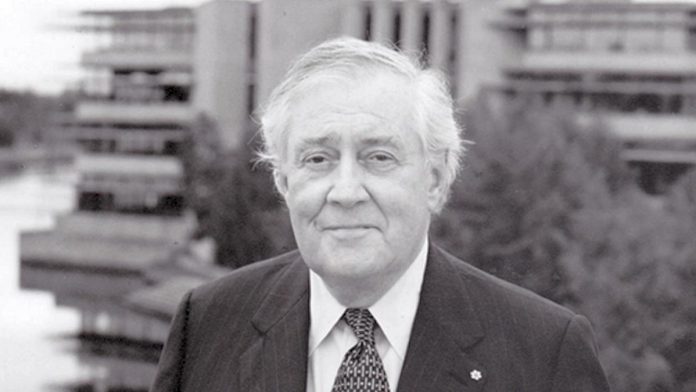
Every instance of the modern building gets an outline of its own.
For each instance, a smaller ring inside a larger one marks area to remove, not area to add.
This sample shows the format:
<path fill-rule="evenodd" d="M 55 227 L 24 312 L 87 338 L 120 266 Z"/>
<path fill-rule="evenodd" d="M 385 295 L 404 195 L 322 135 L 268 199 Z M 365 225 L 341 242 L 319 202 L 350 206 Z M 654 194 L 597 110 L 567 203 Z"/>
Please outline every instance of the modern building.
<path fill-rule="evenodd" d="M 223 106 L 234 107 L 233 97 L 224 83 L 209 83 L 194 90 L 195 72 L 215 78 L 220 67 L 227 67 L 223 50 L 216 58 L 208 58 L 208 53 L 200 53 L 208 62 L 196 64 L 197 52 L 203 50 L 195 41 L 201 37 L 196 25 L 215 28 L 205 17 L 185 7 L 147 11 L 88 11 L 80 15 L 82 22 L 77 28 L 95 39 L 95 47 L 81 58 L 87 74 L 74 112 L 60 119 L 54 131 L 56 142 L 78 147 L 74 165 L 79 177 L 76 188 L 76 211 L 58 218 L 54 230 L 22 233 L 20 243 L 22 288 L 53 291 L 58 305 L 78 310 L 81 318 L 79 359 L 91 370 L 80 380 L 75 380 L 74 390 L 145 390 L 152 379 L 158 354 L 168 328 L 169 315 L 147 311 L 153 302 L 150 293 L 159 286 L 159 279 L 152 279 L 152 271 L 177 262 L 189 243 L 196 222 L 185 208 L 183 194 L 183 169 L 179 157 L 188 130 L 201 114 L 216 119 L 227 146 L 234 148 L 242 131 L 227 128 L 231 111 L 222 111 Z M 175 305 L 185 289 L 201 283 L 210 266 L 201 265 L 158 290 L 170 293 L 169 301 Z M 227 38 L 224 31 L 212 34 L 208 45 Z"/>
<path fill-rule="evenodd" d="M 577 2 L 537 3 L 508 8 L 504 16 L 495 22 L 499 29 L 515 32 L 520 38 L 522 51 L 507 65 L 499 69 L 504 81 L 491 88 L 510 96 L 521 95 L 532 96 L 549 105 L 560 103 L 569 106 L 586 118 L 598 118 L 623 140 L 625 147 L 623 158 L 640 168 L 641 184 L 649 193 L 660 193 L 678 176 L 696 163 L 696 53 L 696 4 L 672 2 Z"/>
<path fill-rule="evenodd" d="M 483 92 L 490 96 L 509 98 L 521 97 L 551 107 L 561 104 L 572 108 L 582 120 L 602 122 L 625 143 L 624 159 L 639 169 L 641 185 L 650 193 L 660 193 L 681 174 L 696 163 L 696 60 L 696 5 L 692 2 L 634 1 L 624 0 L 603 1 L 581 0 L 556 1 L 510 0 L 293 0 L 265 0 L 257 2 L 234 1 L 247 22 L 238 24 L 240 30 L 235 45 L 239 75 L 247 75 L 247 85 L 236 82 L 237 88 L 247 87 L 246 105 L 252 108 L 262 102 L 281 78 L 291 60 L 312 46 L 330 37 L 348 35 L 395 45 L 445 72 L 449 77 L 452 91 L 459 105 L 465 106 L 470 99 Z"/>
<path fill-rule="evenodd" d="M 202 114 L 215 121 L 226 149 L 246 149 L 255 126 L 253 112 L 281 79 L 291 60 L 326 38 L 348 35 L 395 45 L 447 73 L 457 104 L 462 106 L 482 92 L 504 100 L 522 97 L 553 107 L 560 104 L 571 107 L 581 120 L 602 121 L 625 142 L 624 158 L 641 169 L 643 187 L 658 194 L 674 177 L 696 163 L 696 3 L 610 1 L 394 0 L 214 0 L 195 8 L 169 8 L 153 10 L 85 11 L 77 28 L 93 37 L 96 45 L 81 58 L 87 75 L 74 113 L 61 120 L 56 133 L 62 142 L 79 146 L 76 212 L 58 219 L 54 231 L 24 233 L 21 239 L 22 287 L 55 292 L 57 303 L 80 310 L 88 360 L 110 370 L 96 373 L 88 380 L 98 390 L 145 390 L 153 374 L 154 362 L 176 302 L 185 290 L 221 272 L 203 264 L 182 262 L 195 223 L 185 210 L 182 184 L 183 168 L 177 156 L 184 146 L 187 131 Z"/>

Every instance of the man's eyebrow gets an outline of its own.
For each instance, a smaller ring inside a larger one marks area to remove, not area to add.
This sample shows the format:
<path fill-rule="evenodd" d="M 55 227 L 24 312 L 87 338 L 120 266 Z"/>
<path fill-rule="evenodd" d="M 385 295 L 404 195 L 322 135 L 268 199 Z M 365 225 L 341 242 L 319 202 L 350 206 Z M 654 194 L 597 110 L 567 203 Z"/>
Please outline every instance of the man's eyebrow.
<path fill-rule="evenodd" d="M 306 138 L 300 141 L 294 150 L 296 154 L 314 147 L 331 145 L 339 142 L 340 136 L 334 133 L 326 135 Z M 388 146 L 398 148 L 402 146 L 403 144 L 402 138 L 397 135 L 382 136 L 376 135 L 364 138 L 359 141 L 359 145 L 368 147 L 375 146 Z"/>
<path fill-rule="evenodd" d="M 388 136 L 371 136 L 361 140 L 361 144 L 366 146 L 385 145 L 395 147 L 399 147 L 403 145 L 402 138 L 398 136 L 394 135 Z"/>
<path fill-rule="evenodd" d="M 339 137 L 335 134 L 324 135 L 326 136 L 311 137 L 307 138 L 300 141 L 295 149 L 296 152 L 302 151 L 308 148 L 319 146 L 324 146 L 332 143 L 338 141 Z"/>

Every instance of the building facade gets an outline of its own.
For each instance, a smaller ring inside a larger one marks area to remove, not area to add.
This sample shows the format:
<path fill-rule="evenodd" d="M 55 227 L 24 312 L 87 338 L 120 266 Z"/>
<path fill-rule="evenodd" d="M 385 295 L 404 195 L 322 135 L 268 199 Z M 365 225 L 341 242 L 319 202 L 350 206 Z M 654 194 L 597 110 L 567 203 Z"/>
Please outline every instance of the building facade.
<path fill-rule="evenodd" d="M 255 130 L 254 114 L 295 57 L 328 38 L 347 35 L 394 45 L 447 74 L 457 106 L 463 107 L 481 92 L 504 100 L 524 98 L 552 108 L 559 104 L 571 107 L 581 120 L 602 122 L 625 142 L 624 158 L 641 169 L 643 187 L 658 194 L 674 177 L 696 163 L 696 4 L 681 3 L 612 1 L 401 0 L 214 0 L 195 8 L 169 8 L 154 10 L 85 11 L 78 30 L 95 37 L 95 48 L 82 56 L 87 75 L 74 114 L 59 121 L 57 133 L 62 142 L 80 147 L 75 161 L 79 176 L 76 212 L 58 219 L 55 230 L 21 235 L 22 287 L 55 292 L 57 303 L 80 310 L 83 320 L 81 333 L 99 367 L 109 371 L 95 373 L 86 381 L 98 390 L 146 390 L 154 371 L 155 354 L 163 341 L 174 305 L 185 290 L 221 273 L 209 266 L 185 261 L 186 248 L 195 223 L 186 212 L 183 196 L 183 170 L 177 154 L 183 149 L 187 131 L 202 114 L 215 121 L 226 149 L 246 149 Z"/>
<path fill-rule="evenodd" d="M 602 120 L 624 143 L 623 158 L 639 168 L 641 186 L 650 193 L 660 193 L 678 176 L 696 163 L 696 46 L 696 5 L 687 3 L 644 2 L 638 3 L 624 2 L 597 2 L 537 3 L 509 9 L 506 20 L 501 21 L 500 27 L 517 31 L 524 37 L 523 53 L 514 63 L 500 69 L 505 81 L 493 88 L 509 96 L 521 95 L 535 97 L 541 102 L 550 106 L 560 103 L 570 107 L 582 116 Z"/>
<path fill-rule="evenodd" d="M 65 389 L 103 391 L 126 390 L 145 390 L 154 375 L 157 357 L 168 328 L 168 319 L 134 304 L 128 299 L 155 283 L 150 276 L 152 270 L 172 263 L 173 257 L 187 242 L 195 225 L 194 219 L 186 212 L 183 197 L 183 169 L 179 157 L 187 131 L 201 111 L 194 104 L 193 96 L 196 38 L 196 12 L 185 7 L 147 11 L 88 11 L 81 14 L 78 29 L 94 38 L 95 48 L 83 54 L 82 61 L 86 74 L 74 111 L 58 120 L 54 130 L 56 142 L 76 147 L 74 166 L 78 174 L 74 212 L 58 218 L 53 231 L 23 232 L 20 240 L 21 288 L 53 291 L 58 305 L 73 308 L 79 312 L 81 319 L 78 359 L 88 371 Z"/>

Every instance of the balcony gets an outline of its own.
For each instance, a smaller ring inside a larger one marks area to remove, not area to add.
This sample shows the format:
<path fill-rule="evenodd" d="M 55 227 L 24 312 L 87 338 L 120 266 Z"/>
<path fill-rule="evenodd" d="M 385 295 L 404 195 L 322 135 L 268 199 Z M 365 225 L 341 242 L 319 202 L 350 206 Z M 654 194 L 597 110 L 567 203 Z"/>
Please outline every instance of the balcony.
<path fill-rule="evenodd" d="M 78 212 L 58 217 L 57 222 L 57 230 L 69 237 L 88 237 L 94 239 L 112 240 L 115 242 L 136 240 L 142 242 L 160 244 L 164 243 L 171 244 L 184 242 L 194 228 L 194 218 L 188 214 L 181 217 L 143 216 L 116 213 L 98 212 Z M 145 256 L 138 256 L 134 259 L 141 259 Z"/>
<path fill-rule="evenodd" d="M 618 73 L 622 74 L 645 73 L 656 75 L 665 74 L 696 74 L 696 53 L 671 53 L 665 52 L 643 53 L 611 52 L 580 52 L 530 51 L 525 54 L 519 66 L 515 67 L 514 71 L 540 72 L 603 73 Z"/>
<path fill-rule="evenodd" d="M 644 149 L 627 149 L 621 153 L 621 157 L 626 161 L 633 162 L 656 163 L 667 164 L 681 164 L 696 165 L 696 152 L 692 151 L 678 151 L 666 150 Z"/>
<path fill-rule="evenodd" d="M 123 176 L 150 177 L 176 179 L 180 178 L 183 173 L 181 162 L 176 157 L 160 156 L 143 156 L 107 154 L 81 154 L 75 161 L 75 165 L 79 173 L 88 175 L 93 174 L 98 175 L 119 177 Z"/>
<path fill-rule="evenodd" d="M 178 304 L 185 294 L 190 290 L 208 281 L 207 279 L 188 276 L 179 276 L 169 279 L 157 285 L 147 287 L 128 294 L 125 298 L 124 302 L 125 306 L 140 314 L 152 316 L 165 321 L 169 321 L 174 315 Z"/>
<path fill-rule="evenodd" d="M 170 124 L 174 123 L 179 124 L 187 124 L 193 122 L 196 115 L 196 111 L 189 103 L 157 102 L 127 102 L 107 100 L 94 100 L 80 102 L 77 107 L 75 113 L 75 117 L 78 122 L 99 123 L 155 124 Z"/>
<path fill-rule="evenodd" d="M 172 250 L 170 246 L 160 243 L 152 243 L 132 237 L 137 233 L 148 234 L 146 230 L 141 229 L 131 230 L 132 239 L 116 238 L 107 238 L 107 231 L 117 231 L 108 226 L 108 221 L 82 228 L 85 235 L 80 236 L 67 232 L 27 232 L 22 234 L 20 244 L 21 259 L 23 265 L 29 264 L 38 268 L 52 270 L 59 269 L 69 271 L 82 271 L 82 273 L 95 273 L 126 277 L 136 275 L 152 264 L 165 260 Z M 94 287 L 96 291 L 110 291 L 109 286 L 103 283 Z M 120 292 L 121 284 L 114 284 L 113 289 Z M 90 227 L 98 232 L 92 236 L 88 231 Z M 64 287 L 64 282 L 56 282 L 57 288 Z M 92 290 L 84 287 L 77 288 L 73 290 Z M 65 285 L 67 290 L 72 290 L 69 285 Z"/>
<path fill-rule="evenodd" d="M 601 116 L 611 131 L 625 141 L 631 141 L 656 142 L 663 141 L 696 142 L 696 118 L 692 116 L 682 115 L 656 114 L 655 115 L 647 114 L 630 113 L 628 114 L 608 114 Z"/>
<path fill-rule="evenodd" d="M 191 50 L 148 50 L 116 49 L 110 48 L 84 53 L 81 60 L 82 65 L 88 67 L 101 67 L 113 69 L 123 69 L 123 68 L 136 70 L 141 69 L 191 69 L 193 62 L 193 55 Z"/>
<path fill-rule="evenodd" d="M 118 128 L 112 127 L 76 126 L 59 127 L 54 138 L 67 144 L 78 145 L 86 152 L 95 153 L 102 153 L 138 155 L 160 155 L 174 156 L 180 151 L 185 135 L 184 130 L 160 128 L 151 129 L 139 128 Z"/>

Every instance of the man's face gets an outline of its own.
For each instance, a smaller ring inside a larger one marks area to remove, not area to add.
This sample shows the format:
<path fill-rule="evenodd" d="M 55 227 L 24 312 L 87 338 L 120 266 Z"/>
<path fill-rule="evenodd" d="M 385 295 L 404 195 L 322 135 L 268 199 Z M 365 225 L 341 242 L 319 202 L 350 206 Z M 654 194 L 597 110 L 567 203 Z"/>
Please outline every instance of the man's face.
<path fill-rule="evenodd" d="M 358 287 L 391 286 L 412 262 L 422 246 L 427 233 L 431 213 L 443 192 L 439 172 L 427 162 L 424 147 L 416 131 L 412 115 L 413 87 L 407 85 L 404 78 L 383 72 L 350 83 L 333 81 L 313 84 L 292 107 L 286 154 L 276 178 L 277 183 L 286 200 L 296 240 L 305 262 L 329 284 L 354 284 Z"/>

